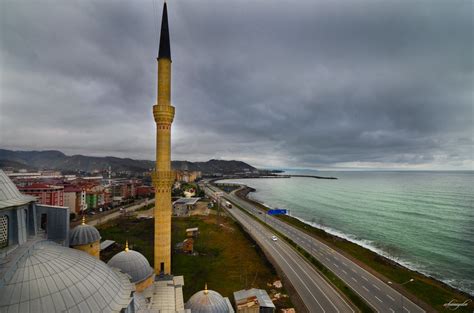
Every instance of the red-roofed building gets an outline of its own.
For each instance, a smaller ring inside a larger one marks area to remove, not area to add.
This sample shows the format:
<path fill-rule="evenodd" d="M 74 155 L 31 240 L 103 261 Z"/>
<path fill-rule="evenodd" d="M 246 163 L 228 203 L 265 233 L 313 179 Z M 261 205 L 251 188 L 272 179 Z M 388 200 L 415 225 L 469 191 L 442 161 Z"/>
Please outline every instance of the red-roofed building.
<path fill-rule="evenodd" d="M 140 186 L 136 187 L 136 195 L 140 197 L 150 197 L 154 195 L 154 189 L 152 186 L 148 186 L 142 185 L 144 186 Z"/>
<path fill-rule="evenodd" d="M 49 185 L 41 183 L 35 183 L 28 185 L 19 188 L 20 192 L 28 195 L 35 196 L 40 204 L 50 205 L 55 206 L 64 206 L 64 186 L 59 186 Z"/>

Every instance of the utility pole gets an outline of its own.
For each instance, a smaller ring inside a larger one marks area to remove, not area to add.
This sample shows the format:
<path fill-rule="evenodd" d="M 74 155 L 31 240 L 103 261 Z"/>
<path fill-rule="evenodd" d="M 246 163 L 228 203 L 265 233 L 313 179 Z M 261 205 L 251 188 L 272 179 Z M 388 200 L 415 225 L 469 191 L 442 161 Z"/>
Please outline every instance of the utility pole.
<path fill-rule="evenodd" d="M 220 217 L 221 203 L 221 199 L 222 193 L 220 192 L 216 192 L 215 195 L 216 195 L 217 205 L 217 217 L 216 222 L 217 220 L 217 225 L 219 225 Z"/>
<path fill-rule="evenodd" d="M 401 306 L 400 311 L 403 312 L 404 312 L 403 299 L 403 294 L 400 292 L 399 291 L 400 295 L 400 304 Z M 400 284 L 400 286 L 407 284 L 414 281 L 414 280 L 412 277 L 411 279 L 405 282 Z M 388 281 L 388 284 L 392 285 L 393 283 L 390 281 Z"/>

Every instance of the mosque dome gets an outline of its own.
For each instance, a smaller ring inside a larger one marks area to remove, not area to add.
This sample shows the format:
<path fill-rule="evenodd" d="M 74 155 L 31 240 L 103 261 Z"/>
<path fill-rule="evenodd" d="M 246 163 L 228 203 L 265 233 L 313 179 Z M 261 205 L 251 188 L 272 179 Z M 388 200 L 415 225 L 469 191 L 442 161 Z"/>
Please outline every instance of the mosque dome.
<path fill-rule="evenodd" d="M 129 306 L 131 300 L 130 295 L 134 288 L 127 277 L 119 271 L 111 269 L 104 263 L 81 251 L 61 246 L 51 241 L 42 241 L 37 243 L 18 261 L 17 266 L 11 277 L 2 288 L 0 295 L 0 312 L 12 311 L 18 312 L 118 312 Z"/>
<path fill-rule="evenodd" d="M 90 244 L 97 241 L 101 239 L 99 231 L 93 226 L 85 224 L 85 219 L 83 218 L 82 224 L 77 226 L 70 232 L 69 241 L 69 245 L 74 246 Z"/>
<path fill-rule="evenodd" d="M 136 251 L 128 249 L 128 244 L 127 242 L 125 250 L 117 254 L 110 259 L 107 264 L 111 267 L 117 268 L 131 277 L 131 282 L 136 284 L 145 280 L 149 278 L 153 274 L 153 270 L 149 264 L 148 260 L 140 253 Z"/>
<path fill-rule="evenodd" d="M 225 298 L 221 296 L 218 292 L 211 290 L 207 290 L 207 285 L 205 290 L 198 291 L 189 299 L 185 306 L 186 309 L 190 309 L 194 313 L 230 313 L 229 306 Z"/>

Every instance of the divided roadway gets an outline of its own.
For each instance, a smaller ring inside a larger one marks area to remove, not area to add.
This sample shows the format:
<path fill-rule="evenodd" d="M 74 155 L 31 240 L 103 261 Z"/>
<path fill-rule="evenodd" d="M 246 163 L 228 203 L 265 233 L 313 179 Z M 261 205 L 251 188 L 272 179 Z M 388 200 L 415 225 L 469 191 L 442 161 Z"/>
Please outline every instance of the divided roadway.
<path fill-rule="evenodd" d="M 356 312 L 341 295 L 302 257 L 287 243 L 283 240 L 272 240 L 273 233 L 270 230 L 242 211 L 237 209 L 227 210 L 246 230 L 255 240 L 263 250 L 270 254 L 279 267 L 285 274 L 300 297 L 309 312 Z M 205 188 L 206 194 L 213 195 L 212 190 Z"/>
<path fill-rule="evenodd" d="M 335 250 L 326 245 L 320 241 L 298 229 L 278 219 L 268 215 L 250 203 L 239 198 L 233 192 L 229 194 L 225 194 L 223 198 L 238 205 L 243 208 L 248 212 L 258 218 L 289 238 L 317 259 L 340 278 L 371 306 L 378 312 L 384 312 L 393 313 L 397 312 L 404 313 L 420 313 L 425 311 L 417 305 L 394 289 L 390 286 Z"/>

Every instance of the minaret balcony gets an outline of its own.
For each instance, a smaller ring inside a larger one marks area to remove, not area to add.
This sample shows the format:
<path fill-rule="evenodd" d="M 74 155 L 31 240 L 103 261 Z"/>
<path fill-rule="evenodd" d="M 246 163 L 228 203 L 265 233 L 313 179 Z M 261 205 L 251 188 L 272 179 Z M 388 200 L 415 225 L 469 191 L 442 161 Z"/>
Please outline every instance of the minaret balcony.
<path fill-rule="evenodd" d="M 156 123 L 164 123 L 169 124 L 173 122 L 174 117 L 175 113 L 175 109 L 173 106 L 169 105 L 154 105 L 153 108 L 153 112 L 154 118 Z"/>
<path fill-rule="evenodd" d="M 156 188 L 169 188 L 172 186 L 174 182 L 176 177 L 176 173 L 173 171 L 158 171 L 154 170 L 151 174 L 153 186 Z"/>

